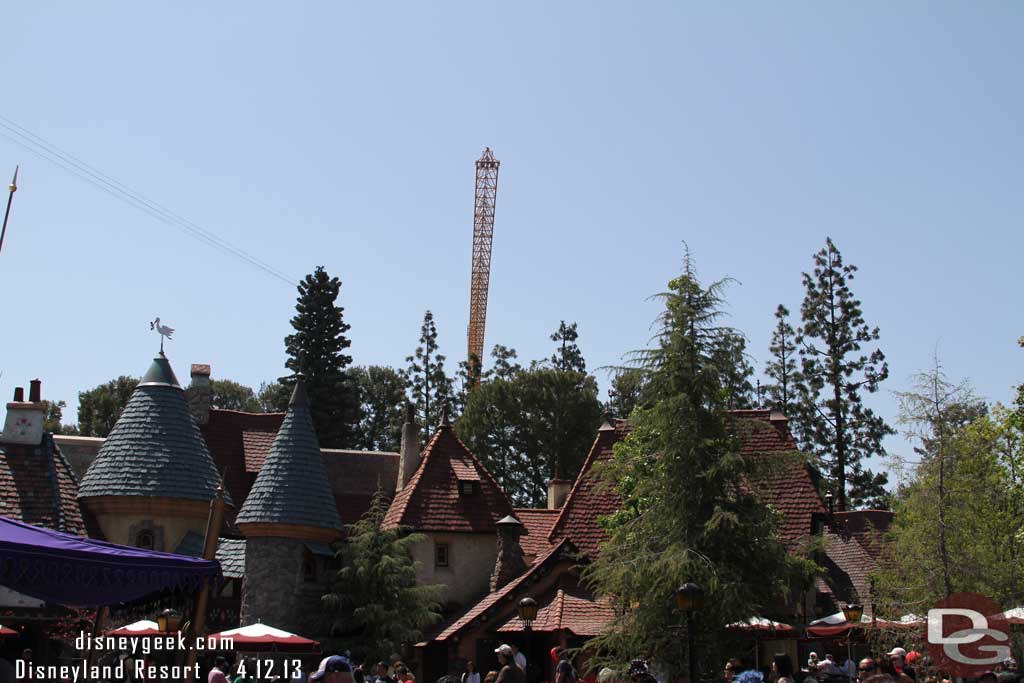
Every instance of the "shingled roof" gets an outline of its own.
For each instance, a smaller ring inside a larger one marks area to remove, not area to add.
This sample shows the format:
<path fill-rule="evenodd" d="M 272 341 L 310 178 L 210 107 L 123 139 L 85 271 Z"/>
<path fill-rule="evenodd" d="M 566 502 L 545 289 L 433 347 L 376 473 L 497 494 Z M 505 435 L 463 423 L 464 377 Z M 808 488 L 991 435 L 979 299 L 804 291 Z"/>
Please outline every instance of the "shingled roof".
<path fill-rule="evenodd" d="M 156 358 L 136 388 L 99 452 L 83 478 L 78 493 L 79 499 L 103 496 L 139 496 L 206 501 L 214 498 L 220 477 L 167 358 L 161 353 Z M 229 493 L 225 496 L 227 504 L 233 504 Z"/>
<path fill-rule="evenodd" d="M 8 444 L 0 446 L 0 516 L 8 517 L 22 522 L 76 535 L 85 535 L 85 527 L 77 499 L 78 482 L 71 466 L 56 446 L 51 435 L 44 434 L 42 442 L 38 447 Z"/>
<path fill-rule="evenodd" d="M 236 519 L 236 523 L 242 528 L 247 524 L 280 524 L 342 530 L 336 505 L 328 480 L 311 416 L 303 380 L 301 376 L 296 383 L 286 415 L 252 487 Z"/>
<path fill-rule="evenodd" d="M 786 418 L 767 410 L 737 410 L 729 412 L 737 421 L 741 444 L 741 453 L 753 459 L 754 487 L 764 501 L 782 515 L 779 537 L 787 547 L 792 547 L 813 532 L 812 518 L 816 515 L 825 516 L 825 508 L 810 477 L 806 462 L 799 453 L 787 426 Z M 614 445 L 629 434 L 629 424 L 622 419 L 613 423 L 607 422 L 602 426 L 578 477 L 549 536 L 549 542 L 568 537 L 583 554 L 594 556 L 606 536 L 599 519 L 618 510 L 621 502 L 617 494 L 598 479 L 593 469 L 596 462 L 611 459 Z"/>
<path fill-rule="evenodd" d="M 566 631 L 581 637 L 591 637 L 599 635 L 616 615 L 611 601 L 595 599 L 590 591 L 579 585 L 563 586 L 547 593 L 538 600 L 539 606 L 536 618 L 531 625 L 532 631 L 555 633 Z M 501 632 L 522 633 L 526 626 L 517 614 L 513 614 L 496 631 Z"/>
<path fill-rule="evenodd" d="M 199 427 L 217 467 L 224 475 L 225 486 L 239 509 L 246 499 L 258 473 L 259 467 L 250 470 L 249 463 L 257 457 L 261 465 L 284 418 L 285 413 L 251 413 L 219 409 L 210 409 L 207 423 Z M 253 453 L 255 444 L 262 446 L 259 457 Z M 229 513 L 229 520 L 233 520 L 234 515 Z"/>
<path fill-rule="evenodd" d="M 449 424 L 442 424 L 433 435 L 423 452 L 420 464 L 407 484 L 396 495 L 390 506 L 383 523 L 385 527 L 405 526 L 417 530 L 463 532 L 496 533 L 495 522 L 514 512 L 505 493 L 484 466 L 457 437 Z M 471 482 L 472 493 L 460 493 L 459 481 Z"/>

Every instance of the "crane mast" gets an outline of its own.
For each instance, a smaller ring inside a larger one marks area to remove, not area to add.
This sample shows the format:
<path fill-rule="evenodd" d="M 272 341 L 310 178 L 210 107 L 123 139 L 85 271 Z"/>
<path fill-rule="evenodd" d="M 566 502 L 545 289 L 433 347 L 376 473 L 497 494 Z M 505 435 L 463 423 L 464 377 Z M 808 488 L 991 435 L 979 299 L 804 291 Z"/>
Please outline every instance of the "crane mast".
<path fill-rule="evenodd" d="M 477 363 L 482 363 L 484 347 L 484 341 L 489 283 L 499 163 L 488 146 L 476 164 L 475 206 L 474 216 L 470 311 L 468 331 L 468 350 L 467 363 L 472 370 L 475 356 Z"/>

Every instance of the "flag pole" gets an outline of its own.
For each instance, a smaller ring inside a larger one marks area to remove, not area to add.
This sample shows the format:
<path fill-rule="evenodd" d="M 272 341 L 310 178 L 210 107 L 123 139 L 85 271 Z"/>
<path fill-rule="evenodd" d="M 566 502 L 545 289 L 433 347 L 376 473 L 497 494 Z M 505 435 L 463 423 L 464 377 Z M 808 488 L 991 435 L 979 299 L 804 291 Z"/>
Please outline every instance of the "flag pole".
<path fill-rule="evenodd" d="M 16 166 L 13 179 L 9 187 L 9 195 L 4 218 L 2 228 L 0 231 L 0 251 L 2 251 L 3 242 L 7 227 L 13 196 L 17 189 L 17 179 L 19 166 Z"/>

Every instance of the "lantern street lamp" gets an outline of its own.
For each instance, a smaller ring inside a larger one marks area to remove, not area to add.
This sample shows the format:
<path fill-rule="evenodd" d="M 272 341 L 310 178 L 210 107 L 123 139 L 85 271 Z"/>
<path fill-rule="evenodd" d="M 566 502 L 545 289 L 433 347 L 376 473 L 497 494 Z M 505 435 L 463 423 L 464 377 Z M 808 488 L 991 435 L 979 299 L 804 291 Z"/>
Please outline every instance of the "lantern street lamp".
<path fill-rule="evenodd" d="M 165 633 L 177 632 L 181 624 L 182 614 L 173 608 L 167 608 L 160 613 L 157 617 L 158 630 Z"/>
<path fill-rule="evenodd" d="M 686 613 L 687 625 L 689 683 L 696 683 L 698 672 L 694 628 L 694 613 L 704 607 L 704 592 L 700 586 L 689 581 L 677 588 L 673 595 L 676 608 Z"/>
<path fill-rule="evenodd" d="M 843 607 L 842 611 L 845 618 L 849 625 L 849 629 L 847 633 L 847 639 L 848 661 L 852 661 L 851 646 L 851 642 L 854 624 L 859 624 L 863 615 L 863 609 L 862 605 L 854 603 L 848 603 Z M 847 668 L 847 677 L 852 681 L 852 673 Z"/>
<path fill-rule="evenodd" d="M 538 603 L 531 597 L 528 596 L 523 598 L 518 602 L 517 607 L 518 616 L 524 623 L 525 654 L 527 662 L 527 671 L 524 671 L 524 676 L 528 682 L 530 678 L 527 674 L 533 660 L 531 644 L 532 640 L 532 622 L 536 619 L 538 612 Z"/>

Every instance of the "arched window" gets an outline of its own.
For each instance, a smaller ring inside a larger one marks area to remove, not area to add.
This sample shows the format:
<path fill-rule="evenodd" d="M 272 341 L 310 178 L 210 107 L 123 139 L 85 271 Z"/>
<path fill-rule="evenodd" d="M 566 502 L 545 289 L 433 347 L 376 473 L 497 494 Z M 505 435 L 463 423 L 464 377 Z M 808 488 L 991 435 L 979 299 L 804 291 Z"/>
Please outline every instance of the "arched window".
<path fill-rule="evenodd" d="M 148 550 L 153 550 L 155 546 L 155 539 L 153 531 L 148 529 L 138 531 L 135 541 L 136 547 Z"/>

